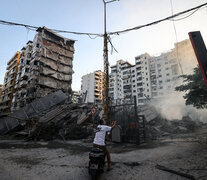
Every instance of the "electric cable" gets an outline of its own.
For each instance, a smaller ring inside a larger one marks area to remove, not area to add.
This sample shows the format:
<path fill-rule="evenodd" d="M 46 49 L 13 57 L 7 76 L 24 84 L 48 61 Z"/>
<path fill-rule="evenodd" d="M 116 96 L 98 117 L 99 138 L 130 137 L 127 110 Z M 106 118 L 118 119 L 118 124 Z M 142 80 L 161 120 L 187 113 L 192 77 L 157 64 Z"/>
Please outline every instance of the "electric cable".
<path fill-rule="evenodd" d="M 110 32 L 106 34 L 113 35 L 119 35 L 122 33 L 128 32 L 131 31 L 136 30 L 149 26 L 154 25 L 167 20 L 177 21 L 182 20 L 186 18 L 187 18 L 192 15 L 198 10 L 202 7 L 206 6 L 207 4 L 207 3 L 205 3 L 198 6 L 192 8 L 175 14 L 159 20 L 142 25 L 141 25 L 131 28 L 118 31 Z M 98 37 L 103 37 L 104 35 L 100 33 L 92 33 L 82 32 L 68 31 L 64 30 L 50 29 L 53 31 L 59 33 L 66 33 L 80 35 L 86 35 L 90 37 L 92 39 L 94 39 Z M 4 25 L 17 26 L 21 26 L 27 28 L 31 30 L 36 31 L 39 27 L 31 25 L 19 23 L 2 20 L 0 20 L 0 24 Z M 193 12 L 185 17 L 178 19 L 172 19 L 174 18 L 187 13 L 191 12 L 192 10 Z M 94 36 L 96 37 L 91 37 Z"/>
<path fill-rule="evenodd" d="M 176 28 L 175 23 L 176 22 L 172 21 L 175 34 L 176 40 L 176 54 L 177 60 L 180 70 L 180 71 L 183 76 L 183 70 L 179 59 L 178 46 L 177 29 L 176 31 Z M 173 5 L 172 0 L 170 0 L 171 7 L 172 17 L 174 13 L 173 10 Z"/>
<path fill-rule="evenodd" d="M 153 22 L 142 25 L 137 26 L 135 27 L 122 30 L 113 32 L 109 32 L 108 34 L 112 35 L 117 34 L 115 35 L 120 35 L 121 33 L 125 33 L 131 31 L 136 30 L 149 26 L 157 24 L 167 20 L 170 20 L 174 18 L 187 13 L 201 8 L 202 7 L 206 6 L 207 4 L 207 3 L 203 3 L 205 4 L 202 4 L 198 6 L 192 8 L 181 12 L 175 14 L 162 19 L 157 20 Z"/>
<path fill-rule="evenodd" d="M 68 31 L 64 30 L 50 29 L 51 30 L 58 33 L 67 33 L 79 35 L 86 35 L 92 38 L 91 36 L 97 36 L 94 38 L 98 37 L 102 37 L 103 35 L 104 34 L 92 33 L 82 32 Z M 0 20 L 0 24 L 4 25 L 17 26 L 21 26 L 29 29 L 35 31 L 40 27 L 36 26 L 25 24 L 13 22 L 8 21 Z"/>

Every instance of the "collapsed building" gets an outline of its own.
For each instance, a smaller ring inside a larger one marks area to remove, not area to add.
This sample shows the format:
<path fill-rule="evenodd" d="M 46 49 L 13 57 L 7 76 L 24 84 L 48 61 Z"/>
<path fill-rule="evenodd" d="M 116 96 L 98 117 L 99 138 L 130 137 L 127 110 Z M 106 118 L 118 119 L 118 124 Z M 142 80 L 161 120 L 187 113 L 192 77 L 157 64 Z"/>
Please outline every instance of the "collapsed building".
<path fill-rule="evenodd" d="M 37 33 L 34 38 L 33 42 L 29 41 L 26 46 L 22 48 L 21 52 L 20 61 L 17 66 L 17 70 L 15 73 L 15 81 L 12 85 L 13 89 L 14 89 L 13 94 L 11 99 L 10 97 L 11 105 L 11 109 L 13 111 L 18 109 L 33 101 L 34 99 L 42 97 L 48 94 L 57 90 L 61 90 L 68 95 L 71 95 L 72 91 L 71 89 L 73 68 L 73 64 L 72 64 L 74 52 L 74 43 L 75 41 L 61 36 L 53 31 L 45 27 L 37 28 Z M 7 104 L 7 109 L 11 110 L 10 109 Z"/>

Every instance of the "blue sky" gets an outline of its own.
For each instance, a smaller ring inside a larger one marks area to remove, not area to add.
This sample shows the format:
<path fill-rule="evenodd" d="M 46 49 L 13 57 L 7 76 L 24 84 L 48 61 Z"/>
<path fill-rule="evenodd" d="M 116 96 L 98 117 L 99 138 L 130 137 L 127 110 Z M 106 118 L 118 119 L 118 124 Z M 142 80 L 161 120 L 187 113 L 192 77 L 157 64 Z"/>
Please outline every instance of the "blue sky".
<path fill-rule="evenodd" d="M 53 0 L 37 0 L 33 1 L 29 0 L 7 0 L 1 2 L 0 11 L 0 19 L 10 21 L 38 26 L 46 26 L 53 29 L 60 29 L 73 31 L 99 33 L 103 33 L 103 4 L 102 0 L 61 0 L 57 1 Z M 134 64 L 134 57 L 140 54 L 147 52 L 153 56 L 171 49 L 176 41 L 173 25 L 171 21 L 167 21 L 156 25 L 117 36 L 112 36 L 112 41 L 119 53 L 109 54 L 109 59 L 110 65 L 114 65 L 117 60 L 122 59 L 127 60 Z M 171 11 L 170 0 L 147 0 L 143 1 L 135 0 L 121 0 L 107 5 L 107 31 L 114 31 L 136 26 L 160 19 L 171 15 Z M 88 36 L 80 36 L 69 34 L 60 34 L 66 37 L 77 40 L 75 43 L 75 51 L 73 65 L 74 65 L 73 84 L 72 83 L 73 90 L 80 90 L 81 82 L 81 76 L 99 69 L 103 70 L 103 38 L 90 39 Z M 6 62 L 12 57 L 14 53 L 22 48 L 28 40 L 33 40 L 35 32 L 22 27 L 0 25 L 0 83 L 2 83 L 6 69 Z M 203 36 L 205 42 L 207 42 L 207 8 L 202 8 L 189 18 L 175 23 L 178 41 L 180 41 L 188 38 L 188 31 L 200 30 Z M 174 13 L 202 4 L 207 2 L 206 0 L 173 0 Z"/>

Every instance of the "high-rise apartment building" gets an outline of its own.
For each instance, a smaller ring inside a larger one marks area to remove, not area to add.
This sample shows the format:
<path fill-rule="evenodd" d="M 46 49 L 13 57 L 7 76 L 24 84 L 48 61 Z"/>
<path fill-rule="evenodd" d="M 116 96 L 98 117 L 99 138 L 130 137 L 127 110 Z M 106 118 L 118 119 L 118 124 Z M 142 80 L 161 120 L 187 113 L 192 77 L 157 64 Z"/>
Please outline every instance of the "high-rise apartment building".
<path fill-rule="evenodd" d="M 2 90 L 0 101 L 0 113 L 1 115 L 9 113 L 10 111 L 12 101 L 15 90 L 14 85 L 15 87 L 17 73 L 18 69 L 18 67 L 20 56 L 20 52 L 16 52 L 12 58 L 8 61 L 7 66 L 7 71 L 4 78 L 4 84 Z"/>
<path fill-rule="evenodd" d="M 135 57 L 135 65 L 132 65 L 126 61 L 121 60 L 117 61 L 117 64 L 111 67 L 109 90 L 111 99 L 118 99 L 129 98 L 133 96 L 137 96 L 137 104 L 146 104 L 150 99 L 163 98 L 174 91 L 174 88 L 182 83 L 182 80 L 177 77 L 183 74 L 188 74 L 193 72 L 193 68 L 195 67 L 197 63 L 195 55 L 193 49 L 191 45 L 190 40 L 185 40 L 175 44 L 175 48 L 168 52 L 163 53 L 159 56 L 151 56 L 147 53 L 140 55 Z"/>
<path fill-rule="evenodd" d="M 26 46 L 21 49 L 21 54 L 18 66 L 16 81 L 15 86 L 15 90 L 12 101 L 12 105 L 11 109 L 12 111 L 19 108 L 24 106 L 26 103 L 27 86 L 29 77 L 29 73 L 31 57 L 33 45 L 33 43 L 32 41 L 28 41 Z"/>
<path fill-rule="evenodd" d="M 82 76 L 82 80 L 81 89 L 82 94 L 85 94 L 85 102 L 88 103 L 98 103 L 102 102 L 103 98 L 103 72 L 100 71 L 100 70 L 92 73 L 90 73 L 86 75 Z"/>

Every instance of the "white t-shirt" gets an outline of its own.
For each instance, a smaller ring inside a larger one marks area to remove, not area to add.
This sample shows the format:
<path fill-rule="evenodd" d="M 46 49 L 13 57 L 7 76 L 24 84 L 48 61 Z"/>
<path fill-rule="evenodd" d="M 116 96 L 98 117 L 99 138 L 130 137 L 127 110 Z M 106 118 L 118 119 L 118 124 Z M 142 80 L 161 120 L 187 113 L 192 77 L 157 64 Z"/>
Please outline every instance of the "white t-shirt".
<path fill-rule="evenodd" d="M 105 140 L 106 132 L 111 131 L 111 127 L 110 126 L 102 125 L 98 125 L 97 128 L 97 130 L 93 143 L 98 145 L 103 146 L 105 145 Z"/>

